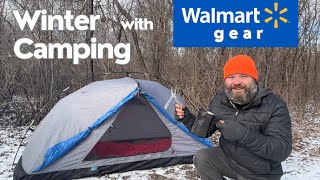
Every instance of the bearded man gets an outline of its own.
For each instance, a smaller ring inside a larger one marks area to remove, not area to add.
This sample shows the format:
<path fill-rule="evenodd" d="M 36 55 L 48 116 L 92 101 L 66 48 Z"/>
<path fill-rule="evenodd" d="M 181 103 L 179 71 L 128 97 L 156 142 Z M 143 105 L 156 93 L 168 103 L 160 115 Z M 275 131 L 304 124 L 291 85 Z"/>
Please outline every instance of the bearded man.
<path fill-rule="evenodd" d="M 219 140 L 220 145 L 212 148 L 203 149 L 197 152 L 194 158 L 194 164 L 198 173 L 203 180 L 220 180 L 226 177 L 241 180 L 247 179 L 260 180 L 280 179 L 283 173 L 281 163 L 290 155 L 292 147 L 291 121 L 286 103 L 281 98 L 274 94 L 271 90 L 258 85 L 258 74 L 255 63 L 250 56 L 243 55 L 237 55 L 228 60 L 224 67 L 224 72 L 225 90 L 214 97 L 210 103 L 209 110 L 214 114 L 208 127 L 199 127 L 202 128 L 207 128 L 206 138 L 210 136 L 217 130 L 221 131 L 221 136 Z M 196 118 L 184 105 L 176 104 L 176 119 L 186 125 L 190 131 L 195 123 Z"/>

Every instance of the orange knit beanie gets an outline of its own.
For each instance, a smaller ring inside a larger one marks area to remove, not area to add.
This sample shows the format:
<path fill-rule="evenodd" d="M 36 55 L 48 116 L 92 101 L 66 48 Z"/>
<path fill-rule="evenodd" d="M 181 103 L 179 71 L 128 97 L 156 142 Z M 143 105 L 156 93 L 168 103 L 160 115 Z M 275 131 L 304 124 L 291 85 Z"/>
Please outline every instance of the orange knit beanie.
<path fill-rule="evenodd" d="M 246 55 L 238 55 L 229 59 L 226 63 L 224 67 L 224 79 L 228 78 L 226 77 L 233 74 L 244 74 L 248 75 L 252 77 L 257 81 L 258 79 L 258 74 L 255 63 L 252 58 Z"/>

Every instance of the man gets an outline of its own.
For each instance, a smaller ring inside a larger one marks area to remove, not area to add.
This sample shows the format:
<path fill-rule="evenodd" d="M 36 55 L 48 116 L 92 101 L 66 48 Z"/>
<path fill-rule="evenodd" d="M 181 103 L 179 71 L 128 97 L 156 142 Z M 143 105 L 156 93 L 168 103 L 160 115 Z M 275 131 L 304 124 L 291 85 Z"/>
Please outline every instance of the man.
<path fill-rule="evenodd" d="M 283 173 L 281 162 L 285 160 L 291 152 L 292 146 L 291 122 L 286 103 L 268 89 L 258 86 L 258 73 L 254 62 L 249 56 L 243 55 L 237 55 L 228 60 L 224 67 L 224 71 L 225 91 L 218 94 L 213 98 L 208 109 L 215 115 L 211 120 L 210 126 L 201 128 L 208 128 L 207 133 L 207 138 L 218 129 L 221 133 L 220 146 L 199 150 L 194 157 L 194 164 L 202 180 L 221 180 L 224 176 L 235 179 L 248 179 L 259 180 L 280 179 Z M 190 112 L 184 105 L 176 104 L 176 116 L 177 120 L 182 122 L 191 130 L 196 118 Z"/>

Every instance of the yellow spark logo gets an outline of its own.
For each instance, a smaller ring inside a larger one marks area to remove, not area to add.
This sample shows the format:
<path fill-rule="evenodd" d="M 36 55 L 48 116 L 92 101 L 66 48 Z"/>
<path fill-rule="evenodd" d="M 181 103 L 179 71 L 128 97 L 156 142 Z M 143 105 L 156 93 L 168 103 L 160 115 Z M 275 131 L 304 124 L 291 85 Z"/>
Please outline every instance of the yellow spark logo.
<path fill-rule="evenodd" d="M 264 11 L 271 15 L 275 12 L 278 12 L 278 4 L 276 1 L 274 4 L 274 12 L 267 8 L 264 9 Z M 285 23 L 289 22 L 288 21 L 287 19 L 281 16 L 280 15 L 279 20 Z M 288 9 L 287 8 L 283 8 L 279 13 L 281 15 L 288 11 Z M 273 21 L 273 19 L 272 15 L 271 17 L 269 17 L 264 20 L 266 24 L 267 23 L 271 21 L 272 19 Z M 275 19 L 274 22 L 274 28 L 278 28 L 279 24 L 278 26 L 278 19 Z"/>

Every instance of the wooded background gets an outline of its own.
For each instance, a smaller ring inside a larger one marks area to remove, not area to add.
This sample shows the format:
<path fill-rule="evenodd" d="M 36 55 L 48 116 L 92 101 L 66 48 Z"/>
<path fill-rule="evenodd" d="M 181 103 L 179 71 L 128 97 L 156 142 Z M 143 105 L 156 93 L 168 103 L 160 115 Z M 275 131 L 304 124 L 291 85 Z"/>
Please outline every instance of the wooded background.
<path fill-rule="evenodd" d="M 299 48 L 174 48 L 172 41 L 172 0 L 76 0 L 72 1 L 58 0 L 0 0 L 0 115 L 7 113 L 12 113 L 18 118 L 12 118 L 14 125 L 23 125 L 28 124 L 34 119 L 38 122 L 43 118 L 59 99 L 93 81 L 120 77 L 127 74 L 116 73 L 108 74 L 112 72 L 141 72 L 167 80 L 183 91 L 184 95 L 189 98 L 197 108 L 206 108 L 212 96 L 223 89 L 223 65 L 230 57 L 239 54 L 246 54 L 252 56 L 256 62 L 259 72 L 260 82 L 269 87 L 286 101 L 291 110 L 298 118 L 299 123 L 306 121 L 305 114 L 311 112 L 315 117 L 320 106 L 320 68 L 319 64 L 320 58 L 320 29 L 319 0 L 299 0 Z M 13 51 L 14 43 L 19 39 L 24 37 L 31 38 L 34 42 L 49 43 L 78 43 L 89 42 L 91 37 L 97 38 L 97 42 L 114 44 L 121 43 L 131 43 L 131 59 L 128 65 L 117 65 L 114 59 L 92 60 L 80 60 L 79 65 L 73 65 L 71 59 L 57 60 L 39 60 L 35 59 L 23 60 L 16 57 Z M 56 14 L 63 15 L 66 10 L 72 10 L 73 15 L 86 14 L 98 14 L 102 17 L 97 23 L 97 31 L 41 31 L 39 21 L 32 32 L 27 28 L 22 32 L 12 14 L 12 10 L 19 10 L 21 15 L 27 10 L 32 13 L 45 8 L 49 14 Z M 126 30 L 121 26 L 120 21 L 130 21 L 135 18 L 146 18 L 154 23 L 154 29 L 146 31 Z M 145 75 L 137 74 L 133 77 L 148 79 Z M 67 91 L 63 92 L 66 87 L 70 87 Z"/>

